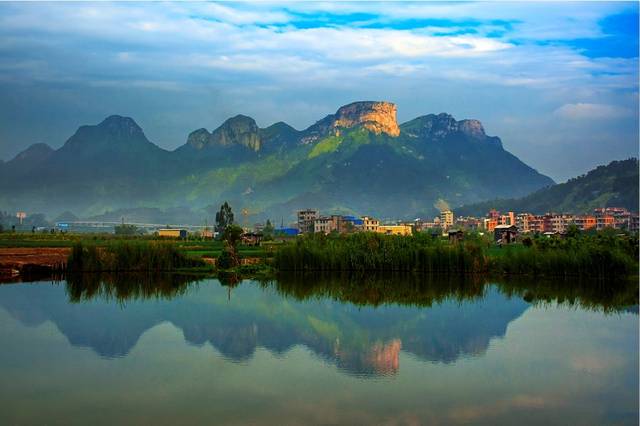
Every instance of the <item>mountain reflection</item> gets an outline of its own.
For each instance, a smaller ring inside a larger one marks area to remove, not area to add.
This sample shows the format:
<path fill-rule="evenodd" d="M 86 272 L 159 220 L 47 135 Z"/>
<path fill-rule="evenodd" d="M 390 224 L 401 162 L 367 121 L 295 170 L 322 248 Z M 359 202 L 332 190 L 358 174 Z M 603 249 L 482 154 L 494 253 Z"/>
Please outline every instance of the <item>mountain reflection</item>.
<path fill-rule="evenodd" d="M 217 279 L 197 282 L 190 276 L 116 277 L 90 275 L 69 277 L 65 284 L 21 284 L 0 286 L 0 305 L 25 325 L 34 326 L 51 320 L 73 345 L 90 348 L 104 358 L 125 357 L 134 347 L 143 333 L 158 324 L 168 321 L 181 330 L 186 341 L 194 345 L 210 344 L 228 359 L 238 362 L 249 360 L 259 346 L 281 355 L 300 344 L 346 373 L 367 376 L 390 375 L 399 371 L 401 351 L 426 361 L 452 363 L 463 357 L 483 356 L 492 339 L 503 337 L 510 322 L 522 315 L 532 301 L 551 297 L 553 285 L 541 283 L 526 288 L 520 283 L 490 285 L 478 280 L 428 280 L 417 277 L 280 277 L 273 282 L 229 281 L 230 286 L 221 286 Z M 562 295 L 562 299 L 582 303 L 579 289 Z M 607 301 L 629 302 L 627 292 L 617 296 L 609 294 Z"/>

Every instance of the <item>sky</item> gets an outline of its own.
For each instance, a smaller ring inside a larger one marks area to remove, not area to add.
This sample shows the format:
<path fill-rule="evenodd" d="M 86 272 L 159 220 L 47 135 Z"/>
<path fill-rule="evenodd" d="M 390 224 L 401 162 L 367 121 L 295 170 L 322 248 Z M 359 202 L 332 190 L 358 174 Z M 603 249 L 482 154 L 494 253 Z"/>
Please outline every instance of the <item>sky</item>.
<path fill-rule="evenodd" d="M 397 104 L 400 123 L 428 113 L 450 112 L 456 119 L 473 118 L 481 120 L 488 134 L 501 137 L 505 148 L 533 167 L 560 182 L 612 160 L 638 156 L 638 3 L 585 2 L 555 3 L 391 2 L 201 3 L 9 3 L 0 3 L 0 159 L 6 161 L 33 143 L 44 142 L 57 149 L 83 124 L 96 124 L 112 113 L 134 118 L 152 142 L 171 150 L 185 143 L 188 133 L 203 126 L 211 131 L 229 117 L 241 113 L 253 117 L 262 128 L 282 120 L 301 130 L 347 103 L 359 100 L 386 100 Z"/>

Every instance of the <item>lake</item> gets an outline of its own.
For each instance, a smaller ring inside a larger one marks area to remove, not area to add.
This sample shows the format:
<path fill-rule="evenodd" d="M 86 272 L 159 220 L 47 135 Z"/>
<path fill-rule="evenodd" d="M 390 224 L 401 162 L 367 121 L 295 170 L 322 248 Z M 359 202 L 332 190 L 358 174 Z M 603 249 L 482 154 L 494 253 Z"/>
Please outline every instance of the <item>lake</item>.
<path fill-rule="evenodd" d="M 296 277 L 273 282 L 200 280 L 115 281 L 89 280 L 0 284 L 0 424 L 274 424 L 372 424 L 411 425 L 426 424 L 615 425 L 638 424 L 638 327 L 637 286 L 612 292 L 608 286 L 592 291 L 577 283 L 560 292 L 551 284 L 511 285 L 476 282 L 458 282 L 382 279 L 361 283 L 340 278 L 324 280 L 308 277 Z"/>

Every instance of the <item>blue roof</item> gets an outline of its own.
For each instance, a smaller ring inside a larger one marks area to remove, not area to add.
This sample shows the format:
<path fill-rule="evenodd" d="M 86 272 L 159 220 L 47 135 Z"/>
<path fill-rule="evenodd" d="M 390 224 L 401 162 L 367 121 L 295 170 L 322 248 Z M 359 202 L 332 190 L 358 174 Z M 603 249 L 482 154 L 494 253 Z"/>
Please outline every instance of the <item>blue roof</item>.
<path fill-rule="evenodd" d="M 279 234 L 283 234 L 289 236 L 293 236 L 298 235 L 299 231 L 298 229 L 294 228 L 277 228 L 276 230 L 275 228 L 275 233 Z"/>

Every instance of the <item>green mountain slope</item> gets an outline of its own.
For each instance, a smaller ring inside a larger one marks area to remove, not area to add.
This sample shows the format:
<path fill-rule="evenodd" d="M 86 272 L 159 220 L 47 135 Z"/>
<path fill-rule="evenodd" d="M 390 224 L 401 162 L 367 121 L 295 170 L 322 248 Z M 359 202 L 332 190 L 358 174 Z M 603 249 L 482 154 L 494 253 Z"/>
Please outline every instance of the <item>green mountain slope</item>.
<path fill-rule="evenodd" d="M 624 207 L 632 211 L 638 211 L 639 195 L 638 183 L 639 179 L 638 159 L 628 159 L 621 161 L 614 161 L 605 166 L 600 166 L 584 175 L 571 179 L 565 183 L 554 185 L 537 191 L 525 197 L 517 199 L 500 199 L 464 206 L 455 211 L 460 215 L 482 215 L 492 208 L 503 211 L 530 212 L 536 214 L 551 212 L 585 213 L 590 212 L 595 208 L 612 206 Z"/>

